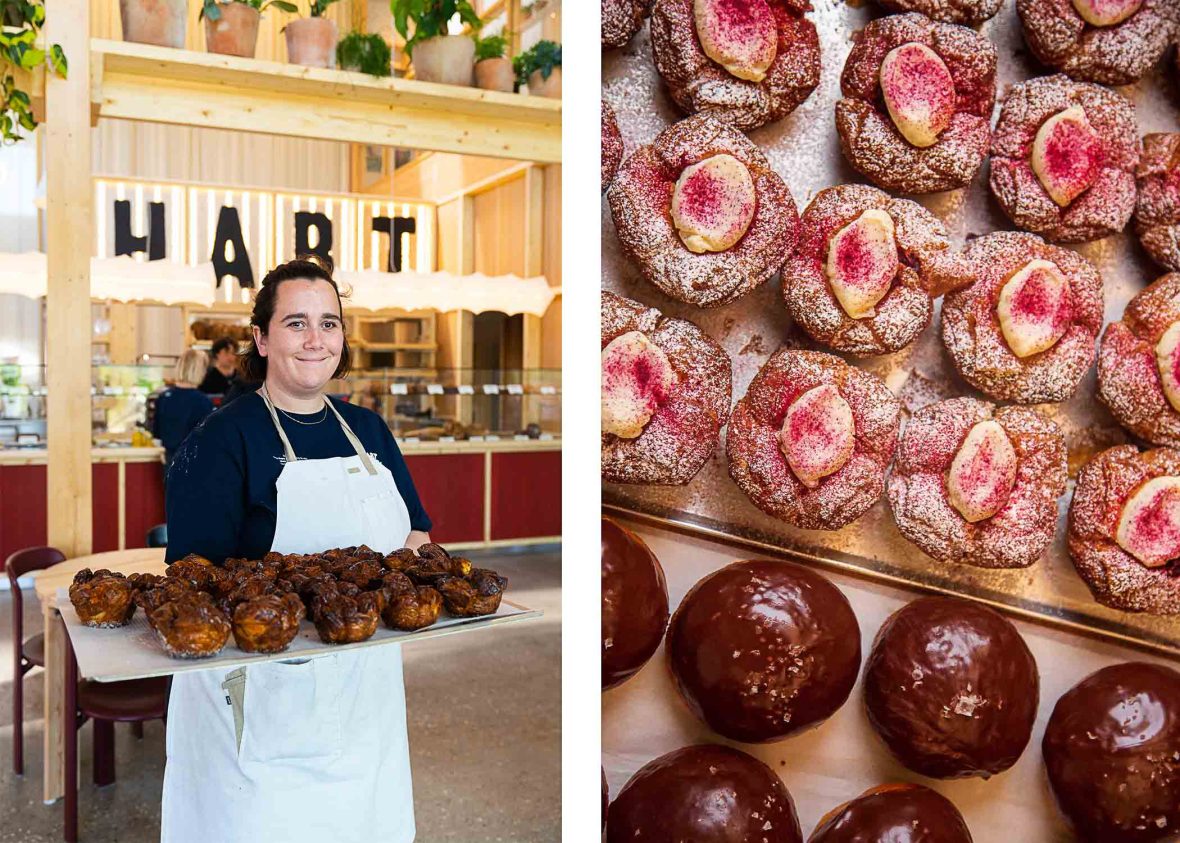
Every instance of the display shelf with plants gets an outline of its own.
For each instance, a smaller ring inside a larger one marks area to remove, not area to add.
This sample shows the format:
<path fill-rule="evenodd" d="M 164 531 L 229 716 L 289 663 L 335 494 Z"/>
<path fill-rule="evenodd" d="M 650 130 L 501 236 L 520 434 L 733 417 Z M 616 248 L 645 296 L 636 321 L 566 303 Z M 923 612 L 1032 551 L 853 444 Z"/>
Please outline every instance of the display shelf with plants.
<path fill-rule="evenodd" d="M 99 116 L 187 126 L 217 126 L 261 133 L 555 163 L 561 157 L 561 106 L 559 102 L 457 86 L 432 85 L 415 80 L 364 77 L 345 71 L 315 68 L 92 38 L 91 101 L 97 104 Z"/>

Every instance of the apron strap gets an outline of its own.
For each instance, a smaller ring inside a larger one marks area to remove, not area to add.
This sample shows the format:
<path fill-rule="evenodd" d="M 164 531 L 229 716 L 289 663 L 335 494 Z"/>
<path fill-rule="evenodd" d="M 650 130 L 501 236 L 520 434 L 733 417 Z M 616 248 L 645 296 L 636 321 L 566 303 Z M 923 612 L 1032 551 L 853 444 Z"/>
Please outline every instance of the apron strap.
<path fill-rule="evenodd" d="M 377 475 L 377 470 L 369 454 L 363 445 L 339 412 L 334 406 L 328 398 L 324 395 L 324 401 L 331 410 L 338 420 L 346 437 L 353 446 L 356 452 L 366 469 L 369 475 Z"/>
<path fill-rule="evenodd" d="M 279 437 L 283 445 L 285 458 L 287 462 L 292 463 L 296 462 L 297 458 L 288 437 L 283 429 L 274 406 L 264 384 L 257 392 L 262 398 L 268 410 Z"/>
<path fill-rule="evenodd" d="M 369 475 L 374 475 L 378 473 L 376 467 L 367 451 L 345 420 L 327 397 L 323 396 L 324 403 L 338 419 L 345 437 L 353 447 Z M 297 458 L 288 437 L 282 427 L 275 408 L 264 385 L 258 391 L 265 403 L 283 445 L 286 460 L 293 463 Z"/>

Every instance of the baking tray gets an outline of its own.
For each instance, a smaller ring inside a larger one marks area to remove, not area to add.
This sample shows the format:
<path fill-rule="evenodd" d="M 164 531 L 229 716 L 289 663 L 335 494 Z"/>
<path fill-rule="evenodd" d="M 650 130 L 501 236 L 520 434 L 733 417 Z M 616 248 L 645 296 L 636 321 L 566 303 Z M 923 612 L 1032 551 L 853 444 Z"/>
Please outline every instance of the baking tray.
<path fill-rule="evenodd" d="M 455 618 L 444 615 L 432 626 L 413 632 L 390 630 L 381 625 L 371 638 L 363 642 L 345 645 L 325 645 L 310 621 L 302 620 L 299 632 L 286 651 L 274 654 L 249 654 L 237 649 L 232 637 L 218 656 L 200 659 L 179 659 L 170 657 L 163 649 L 142 612 L 137 611 L 128 625 L 114 629 L 88 627 L 82 624 L 68 597 L 66 589 L 58 589 L 55 606 L 60 613 L 71 641 L 82 678 L 103 682 L 109 682 L 296 658 L 309 658 L 388 644 L 406 644 L 447 635 L 471 632 L 542 616 L 542 612 L 502 599 L 500 607 L 494 615 L 477 618 Z"/>
<path fill-rule="evenodd" d="M 719 449 L 694 480 L 683 487 L 602 486 L 606 508 L 640 515 L 650 523 L 729 542 L 746 552 L 786 554 L 821 566 L 888 582 L 979 599 L 1018 615 L 1172 655 L 1180 655 L 1180 618 L 1161 618 L 1114 611 L 1098 605 L 1074 571 L 1064 547 L 1065 517 L 1077 469 L 1095 452 L 1130 439 L 1098 402 L 1093 367 L 1071 401 L 1038 407 L 1063 427 L 1069 451 L 1071 480 L 1060 502 L 1060 519 L 1054 544 L 1032 568 L 996 571 L 934 561 L 900 536 L 884 498 L 854 524 L 832 533 L 796 529 L 762 513 L 731 483 L 724 454 L 724 431 Z M 749 134 L 790 188 L 801 213 L 816 192 L 832 185 L 865 181 L 843 161 L 834 124 L 834 104 L 839 98 L 839 78 L 855 32 L 880 13 L 875 8 L 854 6 L 832 0 L 813 0 L 822 58 L 821 81 L 814 94 L 789 117 Z M 602 287 L 695 322 L 725 348 L 733 362 L 733 396 L 735 403 L 769 355 L 784 343 L 818 348 L 793 326 L 782 304 L 779 277 L 730 306 L 705 310 L 668 299 L 647 283 L 621 251 L 606 201 L 602 202 Z M 603 53 L 603 99 L 614 108 L 628 155 L 679 118 L 655 71 L 646 27 L 624 48 Z M 980 395 L 959 378 L 940 342 L 938 305 L 930 326 L 910 348 L 892 355 L 848 361 L 882 376 L 908 412 L 951 395 Z M 1106 322 L 1119 319 L 1129 298 L 1162 273 L 1126 233 L 1075 247 L 1103 274 Z M 965 189 L 915 198 L 945 223 L 957 248 L 978 235 L 1014 228 L 989 196 L 986 162 L 973 184 Z M 1024 45 L 1013 0 L 1007 0 L 997 16 L 979 28 L 998 48 L 997 108 L 1010 84 L 1051 72 L 1036 65 Z M 1180 93 L 1161 65 L 1137 85 L 1117 88 L 1135 104 L 1141 133 L 1180 130 Z"/>

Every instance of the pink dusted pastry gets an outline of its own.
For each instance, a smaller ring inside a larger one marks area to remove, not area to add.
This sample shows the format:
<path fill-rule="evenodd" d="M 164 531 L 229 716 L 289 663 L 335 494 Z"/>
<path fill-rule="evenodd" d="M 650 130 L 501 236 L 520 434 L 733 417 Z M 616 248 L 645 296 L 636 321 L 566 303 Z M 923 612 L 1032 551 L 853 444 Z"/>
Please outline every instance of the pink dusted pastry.
<path fill-rule="evenodd" d="M 1132 84 L 1144 76 L 1162 57 L 1175 36 L 1180 20 L 1180 4 L 1173 0 L 1016 0 L 1016 8 L 1021 21 L 1025 41 L 1040 62 L 1077 80 L 1115 86 Z"/>
<path fill-rule="evenodd" d="M 727 433 L 727 453 L 731 477 L 752 502 L 768 514 L 802 528 L 836 530 L 858 518 L 882 495 L 885 470 L 896 448 L 900 409 L 899 403 L 879 376 L 855 368 L 834 355 L 783 348 L 773 354 L 752 381 L 746 394 L 734 407 Z"/>
<path fill-rule="evenodd" d="M 721 429 L 729 414 L 731 395 L 731 363 L 726 351 L 691 322 L 663 316 L 659 311 L 606 291 L 602 293 L 601 471 L 603 479 L 611 482 L 657 484 L 683 484 L 691 480 L 715 451 Z"/>
<path fill-rule="evenodd" d="M 888 496 L 899 531 L 910 541 L 935 559 L 990 568 L 1018 568 L 1033 565 L 1053 540 L 1058 518 L 1058 499 L 1066 488 L 1067 456 L 1063 434 L 1054 422 L 1025 407 L 996 408 L 994 404 L 960 396 L 918 409 L 906 426 L 888 482 Z"/>
<path fill-rule="evenodd" d="M 739 130 L 748 131 L 790 114 L 817 86 L 820 76 L 820 47 L 815 25 L 804 16 L 812 8 L 806 0 L 656 0 L 650 26 L 654 61 L 672 99 L 685 113 L 707 113 Z"/>
<path fill-rule="evenodd" d="M 795 322 L 817 341 L 837 351 L 858 355 L 878 355 L 900 350 L 916 339 L 930 322 L 934 297 L 972 280 L 966 264 L 950 246 L 946 228 L 934 215 L 913 201 L 894 198 L 872 186 L 848 184 L 829 188 L 818 193 L 801 217 L 799 242 L 782 271 L 784 301 Z"/>
<path fill-rule="evenodd" d="M 604 99 L 601 104 L 601 189 L 604 193 L 613 180 L 621 164 L 624 152 L 624 147 L 613 109 Z"/>
<path fill-rule="evenodd" d="M 990 41 L 967 27 L 935 22 L 921 14 L 911 13 L 875 19 L 857 34 L 840 79 L 843 98 L 836 103 L 835 119 L 842 151 L 852 167 L 881 188 L 899 193 L 920 194 L 966 187 L 975 176 L 987 151 L 990 135 L 990 119 L 995 97 L 996 52 Z"/>
<path fill-rule="evenodd" d="M 878 4 L 890 12 L 899 13 L 914 12 L 922 14 L 935 21 L 976 27 L 994 16 L 1002 5 L 1002 0 L 877 0 Z"/>
<path fill-rule="evenodd" d="M 1180 273 L 1169 273 L 1136 294 L 1128 304 L 1122 319 L 1107 326 L 1100 345 L 1098 364 L 1098 395 L 1118 422 L 1136 436 L 1153 444 L 1180 447 Z"/>
<path fill-rule="evenodd" d="M 1021 403 L 1061 402 L 1072 395 L 1094 359 L 1096 342 L 1103 320 L 1102 280 L 1096 269 L 1076 252 L 1045 243 L 1038 236 L 1017 232 L 998 232 L 972 240 L 962 252 L 977 277 L 973 284 L 945 295 L 942 310 L 942 338 L 955 367 L 968 383 L 993 398 Z"/>
<path fill-rule="evenodd" d="M 635 35 L 650 12 L 651 0 L 601 0 L 601 43 L 603 49 L 622 47 Z"/>
<path fill-rule="evenodd" d="M 1141 452 L 1133 445 L 1120 445 L 1099 453 L 1081 470 L 1070 506 L 1068 525 L 1068 549 L 1075 568 L 1099 603 L 1120 610 L 1164 615 L 1180 613 L 1180 581 L 1175 564 L 1180 557 L 1180 451 L 1168 447 Z"/>
<path fill-rule="evenodd" d="M 1136 173 L 1138 195 L 1135 213 L 1135 231 L 1142 247 L 1157 263 L 1171 271 L 1180 271 L 1180 133 L 1154 133 L 1143 137 L 1143 152 Z"/>
<path fill-rule="evenodd" d="M 1133 104 L 1120 94 L 1095 84 L 1073 81 L 1063 75 L 1037 78 L 1013 86 L 1003 104 L 993 137 L 989 187 L 999 204 L 1016 226 L 1055 242 L 1072 243 L 1093 240 L 1122 231 L 1131 216 L 1136 202 L 1135 170 L 1139 160 L 1139 137 Z"/>
<path fill-rule="evenodd" d="M 764 154 L 742 134 L 702 114 L 676 123 L 662 132 L 652 144 L 638 148 L 624 163 L 607 193 L 619 242 L 649 282 L 670 298 L 705 307 L 719 307 L 751 292 L 778 272 L 798 237 L 798 213 L 786 184 L 771 168 Z"/>

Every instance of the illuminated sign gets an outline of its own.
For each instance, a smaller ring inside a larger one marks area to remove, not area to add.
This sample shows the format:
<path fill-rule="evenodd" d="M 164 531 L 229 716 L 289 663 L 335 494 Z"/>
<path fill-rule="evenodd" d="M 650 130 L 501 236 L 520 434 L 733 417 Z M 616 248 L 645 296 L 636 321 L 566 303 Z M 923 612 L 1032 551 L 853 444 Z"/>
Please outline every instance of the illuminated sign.
<path fill-rule="evenodd" d="M 183 264 L 213 263 L 220 297 L 227 301 L 247 301 L 249 292 L 269 269 L 300 254 L 314 253 L 331 258 L 339 270 L 428 271 L 435 270 L 435 208 L 432 204 L 345 194 L 312 194 L 99 178 L 95 180 L 96 237 L 95 256 L 102 258 L 127 254 L 143 261 L 163 260 Z"/>

